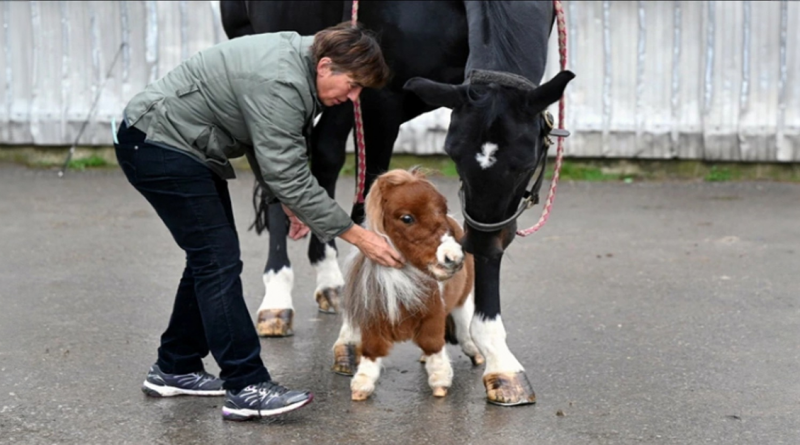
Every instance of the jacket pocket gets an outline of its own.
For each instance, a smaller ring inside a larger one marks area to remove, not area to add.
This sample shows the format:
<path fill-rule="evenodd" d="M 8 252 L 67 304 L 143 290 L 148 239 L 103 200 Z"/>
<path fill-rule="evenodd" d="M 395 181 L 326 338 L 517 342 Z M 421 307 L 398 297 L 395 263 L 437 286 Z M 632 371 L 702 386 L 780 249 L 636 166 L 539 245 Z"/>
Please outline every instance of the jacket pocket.
<path fill-rule="evenodd" d="M 229 165 L 228 154 L 239 144 L 223 130 L 215 126 L 208 126 L 198 136 L 193 143 L 194 147 L 203 153 L 208 161 L 223 167 Z"/>
<path fill-rule="evenodd" d="M 181 88 L 177 89 L 175 93 L 177 97 L 182 97 L 198 91 L 200 90 L 200 86 L 195 83 L 192 83 Z"/>
<path fill-rule="evenodd" d="M 163 102 L 165 98 L 162 96 L 142 94 L 140 96 L 133 98 L 125 110 L 125 118 L 128 126 L 132 127 L 135 125 L 152 110 Z"/>

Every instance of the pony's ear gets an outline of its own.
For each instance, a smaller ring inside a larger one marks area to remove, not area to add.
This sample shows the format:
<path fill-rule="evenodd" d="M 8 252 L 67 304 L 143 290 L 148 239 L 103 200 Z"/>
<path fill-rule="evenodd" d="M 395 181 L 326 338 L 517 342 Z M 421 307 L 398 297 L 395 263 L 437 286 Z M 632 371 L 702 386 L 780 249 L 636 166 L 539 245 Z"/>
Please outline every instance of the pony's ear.
<path fill-rule="evenodd" d="M 427 79 L 419 77 L 415 77 L 408 80 L 403 87 L 404 90 L 414 93 L 423 101 L 429 105 L 436 107 L 446 107 L 452 109 L 466 102 L 467 96 L 467 87 L 464 85 L 455 85 L 440 83 Z"/>
<path fill-rule="evenodd" d="M 365 205 L 364 205 L 367 228 L 380 234 L 384 234 L 385 230 L 383 222 L 383 214 L 382 207 L 384 182 L 379 176 L 373 183 L 365 199 Z"/>
<path fill-rule="evenodd" d="M 554 78 L 530 92 L 527 96 L 529 110 L 533 112 L 539 112 L 547 108 L 547 107 L 561 98 L 567 85 L 576 75 L 570 71 L 565 70 L 558 73 Z"/>
<path fill-rule="evenodd" d="M 424 180 L 427 179 L 427 169 L 424 169 L 422 166 L 418 165 L 414 165 L 408 169 L 408 171 L 413 177 Z"/>

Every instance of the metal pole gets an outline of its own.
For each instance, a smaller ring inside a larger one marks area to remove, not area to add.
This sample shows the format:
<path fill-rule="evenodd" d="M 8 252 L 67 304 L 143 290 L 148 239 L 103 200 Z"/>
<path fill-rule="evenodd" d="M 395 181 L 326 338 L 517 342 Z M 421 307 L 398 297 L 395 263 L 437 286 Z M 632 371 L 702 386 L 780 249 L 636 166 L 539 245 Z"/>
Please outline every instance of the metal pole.
<path fill-rule="evenodd" d="M 99 89 L 93 103 L 85 120 L 82 125 L 80 130 L 74 142 L 70 148 L 61 170 L 59 171 L 58 176 L 63 177 L 68 167 L 69 162 L 73 155 L 76 147 L 79 141 L 88 125 L 91 118 L 99 102 L 103 90 L 112 73 L 115 66 L 123 49 L 127 44 L 123 42 L 118 50 Z"/>

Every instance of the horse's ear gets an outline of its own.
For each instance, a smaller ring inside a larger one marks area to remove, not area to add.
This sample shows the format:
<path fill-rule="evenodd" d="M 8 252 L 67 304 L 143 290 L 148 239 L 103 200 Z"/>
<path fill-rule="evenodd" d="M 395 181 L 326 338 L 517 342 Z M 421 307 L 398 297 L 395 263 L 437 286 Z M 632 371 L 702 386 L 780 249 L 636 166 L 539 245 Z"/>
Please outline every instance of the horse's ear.
<path fill-rule="evenodd" d="M 533 112 L 539 112 L 545 109 L 550 105 L 558 101 L 562 96 L 567 85 L 576 75 L 570 71 L 566 70 L 558 73 L 554 78 L 530 92 L 527 97 L 528 101 L 529 110 Z"/>
<path fill-rule="evenodd" d="M 403 87 L 404 90 L 414 93 L 423 101 L 429 105 L 436 107 L 446 107 L 452 109 L 464 103 L 467 97 L 467 91 L 466 86 L 446 84 L 419 77 L 415 77 L 408 80 Z"/>

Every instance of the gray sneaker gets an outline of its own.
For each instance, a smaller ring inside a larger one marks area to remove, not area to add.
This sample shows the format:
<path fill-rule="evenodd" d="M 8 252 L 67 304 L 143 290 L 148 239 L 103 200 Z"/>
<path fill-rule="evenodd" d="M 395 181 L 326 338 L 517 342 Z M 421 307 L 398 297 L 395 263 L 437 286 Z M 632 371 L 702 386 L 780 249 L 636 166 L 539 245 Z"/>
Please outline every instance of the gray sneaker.
<path fill-rule="evenodd" d="M 226 400 L 222 409 L 223 419 L 230 420 L 247 420 L 278 415 L 292 411 L 306 405 L 313 400 L 313 394 L 307 391 L 298 391 L 290 390 L 274 382 L 263 382 L 258 384 L 250 385 L 239 391 L 227 391 Z"/>
<path fill-rule="evenodd" d="M 225 394 L 225 390 L 222 387 L 223 381 L 213 375 L 203 371 L 186 374 L 168 374 L 161 371 L 157 364 L 151 366 L 142 387 L 142 391 L 147 395 L 153 397 L 169 397 L 181 395 L 208 396 L 220 396 Z"/>

